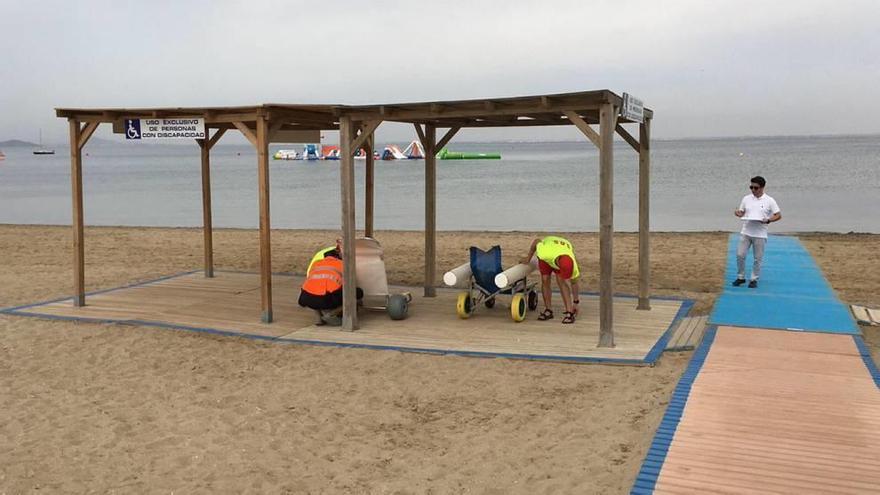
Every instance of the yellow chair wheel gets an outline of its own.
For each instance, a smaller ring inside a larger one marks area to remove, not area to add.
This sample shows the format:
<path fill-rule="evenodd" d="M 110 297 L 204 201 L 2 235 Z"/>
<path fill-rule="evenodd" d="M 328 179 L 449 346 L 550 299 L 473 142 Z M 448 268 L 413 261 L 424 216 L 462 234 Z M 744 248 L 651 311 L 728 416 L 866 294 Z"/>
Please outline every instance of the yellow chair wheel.
<path fill-rule="evenodd" d="M 523 321 L 525 319 L 527 308 L 526 299 L 522 293 L 517 293 L 512 297 L 511 310 L 511 316 L 514 321 L 519 322 Z"/>
<path fill-rule="evenodd" d="M 472 309 L 472 301 L 469 292 L 463 292 L 458 294 L 456 309 L 458 317 L 463 319 L 467 319 L 471 315 Z"/>

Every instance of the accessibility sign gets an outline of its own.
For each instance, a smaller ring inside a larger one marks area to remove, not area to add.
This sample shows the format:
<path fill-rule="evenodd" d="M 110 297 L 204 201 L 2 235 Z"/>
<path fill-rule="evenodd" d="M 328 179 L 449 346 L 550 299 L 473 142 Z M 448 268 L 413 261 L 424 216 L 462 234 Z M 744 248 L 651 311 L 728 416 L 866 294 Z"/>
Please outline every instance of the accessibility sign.
<path fill-rule="evenodd" d="M 622 106 L 620 110 L 620 115 L 625 118 L 634 122 L 644 123 L 644 106 L 642 100 L 624 92 Z"/>
<path fill-rule="evenodd" d="M 205 118 L 179 118 L 161 119 L 155 118 L 153 119 L 124 119 L 126 140 L 159 139 L 206 139 Z"/>

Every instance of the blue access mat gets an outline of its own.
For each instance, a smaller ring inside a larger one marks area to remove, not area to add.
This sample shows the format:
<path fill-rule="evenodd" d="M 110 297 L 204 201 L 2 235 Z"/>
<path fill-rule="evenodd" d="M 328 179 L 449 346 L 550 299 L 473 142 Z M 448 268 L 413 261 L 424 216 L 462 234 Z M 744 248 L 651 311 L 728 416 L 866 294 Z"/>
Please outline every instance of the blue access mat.
<path fill-rule="evenodd" d="M 751 290 L 745 286 L 734 287 L 730 284 L 736 277 L 736 251 L 740 235 L 735 233 L 729 238 L 726 272 L 723 292 L 716 302 L 710 318 L 710 324 L 851 334 L 859 334 L 859 330 L 846 305 L 840 302 L 813 259 L 797 238 L 786 236 L 770 236 L 766 245 L 759 287 Z M 753 259 L 750 251 L 746 259 L 746 278 L 749 278 Z"/>

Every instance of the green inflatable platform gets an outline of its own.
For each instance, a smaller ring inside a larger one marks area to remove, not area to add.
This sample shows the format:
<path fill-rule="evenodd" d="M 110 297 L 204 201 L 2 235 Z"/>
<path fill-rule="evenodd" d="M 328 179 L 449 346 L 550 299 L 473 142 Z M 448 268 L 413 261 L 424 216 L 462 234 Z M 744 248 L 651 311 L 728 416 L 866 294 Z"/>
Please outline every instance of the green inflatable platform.
<path fill-rule="evenodd" d="M 460 160 L 483 159 L 501 159 L 501 154 L 496 152 L 492 153 L 464 152 L 449 151 L 444 148 L 438 153 L 437 157 L 442 160 Z"/>

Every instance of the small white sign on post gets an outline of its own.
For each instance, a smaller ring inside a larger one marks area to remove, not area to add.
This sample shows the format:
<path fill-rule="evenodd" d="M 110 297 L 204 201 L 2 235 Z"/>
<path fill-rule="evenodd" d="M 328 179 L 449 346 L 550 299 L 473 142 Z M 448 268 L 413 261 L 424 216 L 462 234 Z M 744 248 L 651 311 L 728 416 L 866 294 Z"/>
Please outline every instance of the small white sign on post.
<path fill-rule="evenodd" d="M 125 119 L 124 123 L 126 139 L 131 140 L 156 139 L 206 139 L 205 118 L 150 118 L 148 119 Z"/>
<path fill-rule="evenodd" d="M 635 97 L 627 93 L 623 93 L 623 102 L 620 113 L 622 117 L 635 122 L 644 123 L 644 108 L 642 100 Z"/>

